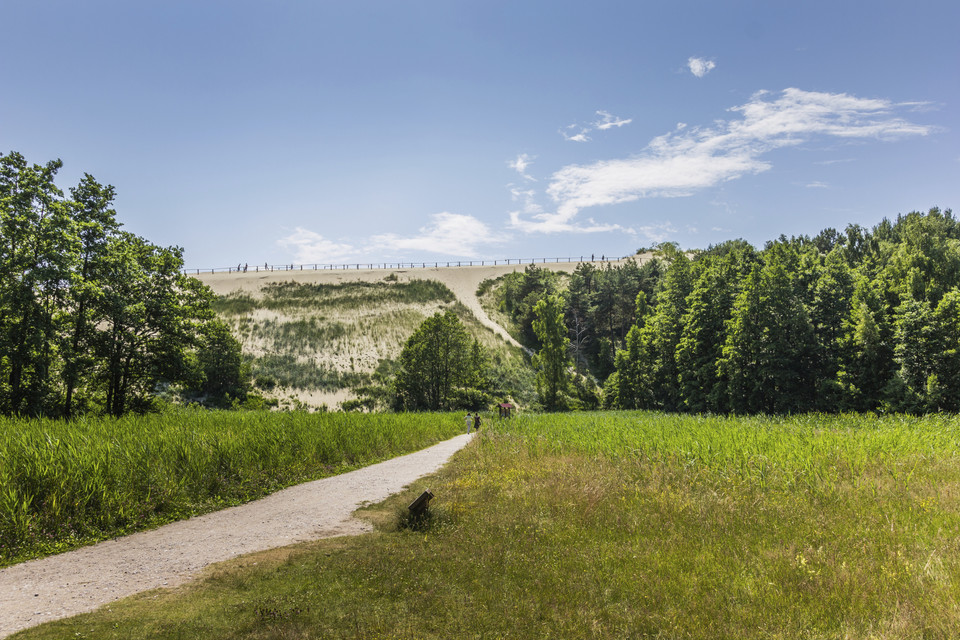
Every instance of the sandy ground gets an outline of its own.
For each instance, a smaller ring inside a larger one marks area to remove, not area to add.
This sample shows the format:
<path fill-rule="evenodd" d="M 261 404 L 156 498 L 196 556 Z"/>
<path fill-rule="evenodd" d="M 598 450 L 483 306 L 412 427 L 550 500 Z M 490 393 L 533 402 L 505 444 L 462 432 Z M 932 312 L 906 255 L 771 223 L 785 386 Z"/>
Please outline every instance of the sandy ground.
<path fill-rule="evenodd" d="M 363 281 L 373 282 L 382 280 L 393 273 L 401 280 L 435 280 L 447 285 L 462 304 L 469 308 L 481 323 L 512 344 L 520 346 L 503 327 L 491 320 L 481 306 L 476 294 L 479 284 L 488 279 L 493 279 L 508 273 L 525 270 L 528 264 L 499 265 L 389 269 L 315 270 L 309 269 L 266 272 L 228 273 L 201 273 L 195 276 L 210 287 L 218 296 L 240 291 L 256 295 L 265 284 L 292 281 L 302 283 L 334 283 Z M 539 267 L 557 271 L 573 272 L 579 262 L 547 262 L 535 264 Z M 619 261 L 596 262 L 599 269 L 606 264 L 619 264 Z M 649 254 L 635 257 L 642 262 L 650 258 Z"/>
<path fill-rule="evenodd" d="M 430 448 L 341 475 L 288 488 L 257 501 L 48 558 L 31 561 L 0 570 L 0 638 L 35 625 L 89 611 L 138 592 L 181 584 L 196 576 L 209 565 L 245 554 L 315 539 L 356 534 L 369 530 L 369 526 L 350 515 L 363 504 L 379 502 L 421 477 L 437 471 L 457 451 L 468 443 L 473 435 L 461 435 Z"/>

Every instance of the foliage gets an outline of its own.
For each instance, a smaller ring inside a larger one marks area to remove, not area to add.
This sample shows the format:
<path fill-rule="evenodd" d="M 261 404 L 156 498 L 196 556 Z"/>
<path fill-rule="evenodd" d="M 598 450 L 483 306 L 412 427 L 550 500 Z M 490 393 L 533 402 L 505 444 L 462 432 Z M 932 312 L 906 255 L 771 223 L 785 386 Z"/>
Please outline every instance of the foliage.
<path fill-rule="evenodd" d="M 569 340 L 566 336 L 566 328 L 563 322 L 563 313 L 564 301 L 562 296 L 548 295 L 538 301 L 534 307 L 535 318 L 532 327 L 542 347 L 533 360 L 537 373 L 537 382 L 538 394 L 545 409 L 549 411 L 554 411 L 566 408 L 566 394 L 568 390 L 569 380 L 567 370 L 569 362 L 568 354 Z"/>
<path fill-rule="evenodd" d="M 490 402 L 485 392 L 489 387 L 486 371 L 489 362 L 478 340 L 472 340 L 455 313 L 449 310 L 426 319 L 407 341 L 400 355 L 395 384 L 396 395 L 395 408 L 408 411 L 447 410 L 460 408 L 479 409 Z"/>
<path fill-rule="evenodd" d="M 517 338 L 520 343 L 531 348 L 537 346 L 537 340 L 533 325 L 535 317 L 534 308 L 538 301 L 546 295 L 556 293 L 559 288 L 559 276 L 551 270 L 530 264 L 522 273 L 516 272 L 504 276 L 499 298 L 500 306 L 508 315 L 519 332 Z"/>
<path fill-rule="evenodd" d="M 781 238 L 758 251 L 739 240 L 696 253 L 691 263 L 673 247 L 663 254 L 668 265 L 652 298 L 637 296 L 637 317 L 615 359 L 616 374 L 606 380 L 604 407 L 746 413 L 864 410 L 920 412 L 957 409 L 957 329 L 960 325 L 960 227 L 950 211 L 930 210 L 927 214 L 913 213 L 882 222 L 871 231 L 851 225 L 843 235 L 830 228 L 815 237 Z"/>
<path fill-rule="evenodd" d="M 99 185 L 88 173 L 66 199 L 53 181 L 62 164 L 58 159 L 43 166 L 29 164 L 18 152 L 0 156 L 0 412 L 5 414 L 70 416 L 90 410 L 118 415 L 148 407 L 157 388 L 189 380 L 190 364 L 206 323 L 212 318 L 209 289 L 182 274 L 182 249 L 158 247 L 121 229 L 111 205 L 116 193 L 113 187 Z"/>
<path fill-rule="evenodd" d="M 0 418 L 0 565 L 34 555 L 41 555 L 257 498 L 285 486 L 332 474 L 421 448 L 462 431 L 460 417 L 429 414 L 414 416 L 271 412 L 261 411 L 206 411 L 178 409 L 159 414 L 66 421 Z"/>
<path fill-rule="evenodd" d="M 250 374 L 249 365 L 243 362 L 240 342 L 232 335 L 226 323 L 216 320 L 208 323 L 204 329 L 202 339 L 197 351 L 195 378 L 191 389 L 196 395 L 204 397 L 213 405 L 224 407 L 229 406 L 236 400 L 241 402 L 245 399 L 250 386 Z"/>

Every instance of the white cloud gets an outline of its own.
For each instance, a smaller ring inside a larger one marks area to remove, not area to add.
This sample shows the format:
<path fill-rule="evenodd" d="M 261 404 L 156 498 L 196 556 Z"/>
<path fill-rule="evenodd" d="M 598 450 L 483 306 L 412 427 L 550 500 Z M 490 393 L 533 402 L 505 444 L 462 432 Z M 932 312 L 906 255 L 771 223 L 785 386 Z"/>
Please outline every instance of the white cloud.
<path fill-rule="evenodd" d="M 820 181 L 815 181 L 806 185 L 806 188 L 816 188 L 827 189 L 830 187 L 827 183 Z"/>
<path fill-rule="evenodd" d="M 409 250 L 470 257 L 479 255 L 479 246 L 497 243 L 497 238 L 486 224 L 472 216 L 445 212 L 433 214 L 431 223 L 419 229 L 419 234 L 407 237 L 392 233 L 374 236 L 371 240 L 373 247 L 378 250 L 404 251 Z"/>
<path fill-rule="evenodd" d="M 525 180 L 532 181 L 536 180 L 526 172 L 527 169 L 532 163 L 534 159 L 525 153 L 523 154 L 519 154 L 514 161 L 508 162 L 508 166 L 517 171 Z"/>
<path fill-rule="evenodd" d="M 589 133 L 596 130 L 604 131 L 616 127 L 621 127 L 632 122 L 632 119 L 625 119 L 617 117 L 603 110 L 599 110 L 595 113 L 600 118 L 588 125 L 572 124 L 558 131 L 567 141 L 582 142 L 587 142 L 591 140 Z"/>
<path fill-rule="evenodd" d="M 343 263 L 348 261 L 355 256 L 355 249 L 352 245 L 333 242 L 314 232 L 298 226 L 292 234 L 277 241 L 280 246 L 292 252 L 294 261 L 299 264 L 306 264 L 311 263 L 326 264 Z"/>
<path fill-rule="evenodd" d="M 632 119 L 622 119 L 614 116 L 607 112 L 598 110 L 596 114 L 600 116 L 599 120 L 593 123 L 594 127 L 599 130 L 606 130 L 615 127 L 621 127 L 632 122 Z"/>
<path fill-rule="evenodd" d="M 624 159 L 604 160 L 585 165 L 569 165 L 553 173 L 546 192 L 555 204 L 555 210 L 550 213 L 534 202 L 510 214 L 512 226 L 527 231 L 584 231 L 574 220 L 580 211 L 590 207 L 628 202 L 647 197 L 679 197 L 747 175 L 766 171 L 771 165 L 761 157 L 772 150 L 799 144 L 816 136 L 830 136 L 844 139 L 863 138 L 891 139 L 928 134 L 932 127 L 914 124 L 892 114 L 894 109 L 903 107 L 885 100 L 857 98 L 849 95 L 812 92 L 789 88 L 776 97 L 768 92 L 756 93 L 748 103 L 729 109 L 738 117 L 716 122 L 712 128 L 689 127 L 682 123 L 674 131 L 653 139 L 640 154 Z"/>
<path fill-rule="evenodd" d="M 599 224 L 591 219 L 585 224 L 573 224 L 571 220 L 562 218 L 553 213 L 546 212 L 536 200 L 536 192 L 511 190 L 514 200 L 523 199 L 523 207 L 519 210 L 509 212 L 510 227 L 526 233 L 549 233 L 572 232 L 586 233 L 605 232 L 619 230 L 633 232 L 616 224 Z"/>
<path fill-rule="evenodd" d="M 688 68 L 696 77 L 700 78 L 704 77 L 708 73 L 716 67 L 716 65 L 714 61 L 696 57 L 690 57 L 688 60 Z"/>
<path fill-rule="evenodd" d="M 591 138 L 586 135 L 590 130 L 589 128 L 579 127 L 575 124 L 571 124 L 564 128 L 559 130 L 559 132 L 567 141 L 582 142 L 588 142 Z M 573 134 L 567 132 L 580 128 L 577 133 Z"/>
<path fill-rule="evenodd" d="M 677 229 L 670 223 L 660 223 L 662 224 L 642 226 L 636 231 L 648 240 L 657 243 L 665 241 L 671 236 L 669 235 L 676 233 Z"/>

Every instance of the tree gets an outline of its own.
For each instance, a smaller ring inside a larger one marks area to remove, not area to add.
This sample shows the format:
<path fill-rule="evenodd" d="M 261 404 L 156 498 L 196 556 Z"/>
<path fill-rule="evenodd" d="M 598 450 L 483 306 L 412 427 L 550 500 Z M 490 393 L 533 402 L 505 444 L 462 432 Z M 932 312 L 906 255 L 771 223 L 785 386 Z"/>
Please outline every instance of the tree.
<path fill-rule="evenodd" d="M 885 392 L 885 405 L 889 410 L 908 412 L 920 412 L 924 408 L 928 387 L 928 379 L 934 372 L 934 360 L 937 343 L 932 320 L 933 313 L 927 300 L 915 300 L 911 295 L 905 294 L 894 315 L 894 362 L 898 367 Z"/>
<path fill-rule="evenodd" d="M 933 375 L 937 382 L 936 387 L 928 390 L 927 409 L 931 411 L 960 411 L 960 289 L 954 288 L 945 294 L 934 311 L 932 320 L 934 345 L 933 362 Z"/>
<path fill-rule="evenodd" d="M 460 321 L 452 311 L 448 310 L 442 313 L 438 312 L 424 321 L 407 341 L 399 357 L 399 366 L 395 382 L 396 396 L 395 407 L 402 410 L 418 411 L 429 410 L 449 410 L 485 402 L 483 385 L 485 381 L 486 357 L 479 343 L 471 339 Z M 481 406 L 468 406 L 478 410 Z"/>
<path fill-rule="evenodd" d="M 740 253 L 727 253 L 719 257 L 705 256 L 699 260 L 699 274 L 686 301 L 686 308 L 681 323 L 682 329 L 676 355 L 679 389 L 684 407 L 694 412 L 723 411 L 727 407 L 717 370 L 717 362 L 722 358 L 722 349 L 726 333 L 726 323 L 729 319 L 735 297 Z"/>
<path fill-rule="evenodd" d="M 533 322 L 533 329 L 541 345 L 541 349 L 534 358 L 534 364 L 537 369 L 537 379 L 538 393 L 542 403 L 547 410 L 554 411 L 565 408 L 565 397 L 568 387 L 568 354 L 569 340 L 563 319 L 564 301 L 562 296 L 552 294 L 544 297 L 534 305 L 535 320 Z"/>
<path fill-rule="evenodd" d="M 792 281 L 779 255 L 769 252 L 765 256 L 767 263 L 762 267 L 755 265 L 734 305 L 732 317 L 728 323 L 727 336 L 718 370 L 726 385 L 730 409 L 739 413 L 779 413 L 807 410 L 812 406 L 814 395 L 813 329 L 806 311 L 795 292 Z"/>
<path fill-rule="evenodd" d="M 634 382 L 640 398 L 646 397 L 651 399 L 651 405 L 642 404 L 641 408 L 655 408 L 673 411 L 679 408 L 681 403 L 676 356 L 682 330 L 682 320 L 686 310 L 687 297 L 691 291 L 691 264 L 689 259 L 680 251 L 672 251 L 671 261 L 656 297 L 656 305 L 651 315 L 646 318 L 638 337 L 640 342 L 638 350 L 639 364 L 633 368 L 643 379 Z M 621 384 L 626 382 L 621 371 Z"/>
<path fill-rule="evenodd" d="M 886 319 L 881 297 L 867 277 L 862 275 L 856 281 L 848 318 L 842 322 L 843 333 L 837 378 L 845 393 L 844 409 L 864 411 L 878 409 L 883 399 L 883 393 L 893 372 L 893 352 L 890 343 L 891 330 Z"/>
<path fill-rule="evenodd" d="M 502 292 L 501 306 L 510 316 L 519 329 L 521 343 L 530 346 L 535 345 L 536 337 L 532 325 L 534 318 L 534 306 L 543 296 L 555 292 L 557 288 L 557 276 L 553 271 L 530 264 L 526 267 L 523 273 L 513 273 L 505 276 Z"/>
<path fill-rule="evenodd" d="M 146 408 L 150 395 L 165 385 L 179 383 L 187 375 L 204 327 L 213 317 L 210 307 L 212 292 L 198 281 L 183 275 L 182 249 L 158 247 L 132 234 L 122 232 L 111 207 L 116 192 L 112 186 L 102 186 L 86 173 L 68 201 L 53 181 L 62 164 L 58 159 L 43 166 L 30 164 L 16 152 L 0 157 L 0 412 L 9 414 L 73 416 L 79 410 L 101 410 L 118 416 L 132 408 Z"/>
<path fill-rule="evenodd" d="M 102 365 L 99 371 L 105 390 L 105 404 L 108 412 L 118 417 L 132 408 L 146 409 L 148 397 L 159 385 L 175 382 L 189 374 L 187 353 L 199 345 L 203 324 L 214 317 L 210 308 L 212 292 L 198 281 L 182 274 L 182 257 L 180 248 L 160 248 L 132 234 L 122 232 L 112 239 L 109 249 L 109 275 L 104 287 L 101 327 L 96 338 L 96 352 Z"/>
<path fill-rule="evenodd" d="M 213 320 L 204 327 L 196 358 L 198 373 L 193 391 L 197 394 L 206 397 L 209 404 L 226 407 L 232 400 L 244 401 L 249 387 L 249 369 L 243 363 L 241 346 L 238 340 L 232 335 L 228 326 L 220 320 Z"/>
<path fill-rule="evenodd" d="M 71 284 L 70 306 L 73 310 L 71 326 L 65 334 L 62 349 L 64 361 L 64 415 L 68 418 L 72 416 L 74 408 L 74 394 L 80 381 L 80 372 L 93 366 L 94 362 L 93 345 L 97 305 L 103 295 L 106 260 L 110 237 L 119 231 L 119 225 L 115 219 L 116 213 L 111 207 L 116 191 L 112 186 L 101 186 L 90 174 L 85 174 L 79 185 L 71 190 L 74 223 L 79 241 L 78 263 Z"/>
<path fill-rule="evenodd" d="M 43 166 L 29 165 L 19 153 L 0 157 L 0 310 L 0 351 L 5 357 L 2 363 L 3 385 L 2 411 L 35 416 L 51 408 L 57 361 L 55 346 L 65 318 L 67 284 L 70 279 L 70 268 L 76 245 L 68 208 L 53 180 L 62 163 L 58 159 Z"/>
<path fill-rule="evenodd" d="M 838 409 L 843 403 L 843 388 L 836 382 L 844 348 L 844 321 L 850 316 L 854 287 L 854 277 L 839 249 L 835 248 L 827 254 L 824 265 L 812 285 L 812 302 L 810 306 L 810 317 L 816 339 L 816 361 L 819 409 L 830 411 Z"/>

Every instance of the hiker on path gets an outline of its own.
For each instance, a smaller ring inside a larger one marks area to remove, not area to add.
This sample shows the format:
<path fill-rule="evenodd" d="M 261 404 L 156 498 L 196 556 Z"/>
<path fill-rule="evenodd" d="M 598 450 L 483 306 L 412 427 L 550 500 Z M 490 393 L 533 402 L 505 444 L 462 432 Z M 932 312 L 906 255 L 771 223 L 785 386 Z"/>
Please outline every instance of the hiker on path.
<path fill-rule="evenodd" d="M 481 423 L 481 419 L 480 414 L 478 411 L 473 421 L 474 430 L 478 432 L 480 429 Z"/>
<path fill-rule="evenodd" d="M 469 412 L 468 412 L 465 417 L 464 421 L 466 426 L 466 433 L 469 434 L 474 423 L 474 420 Z"/>

